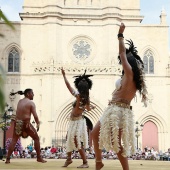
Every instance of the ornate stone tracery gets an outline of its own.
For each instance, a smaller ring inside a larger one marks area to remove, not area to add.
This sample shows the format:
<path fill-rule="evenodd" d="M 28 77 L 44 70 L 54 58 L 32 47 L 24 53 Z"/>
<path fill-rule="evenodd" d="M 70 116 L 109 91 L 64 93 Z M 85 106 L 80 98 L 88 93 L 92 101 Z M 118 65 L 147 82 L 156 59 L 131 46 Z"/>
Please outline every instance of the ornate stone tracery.
<path fill-rule="evenodd" d="M 95 74 L 103 75 L 108 74 L 112 74 L 121 75 L 121 67 L 117 65 L 111 66 L 113 65 L 91 65 L 85 66 L 79 65 L 63 64 L 59 64 L 55 63 L 52 65 L 49 63 L 42 63 L 44 64 L 39 63 L 37 64 L 33 64 L 32 69 L 33 72 L 37 74 L 52 73 L 60 74 L 61 72 L 61 67 L 63 67 L 67 73 L 72 74 L 79 74 L 83 72 L 86 69 L 88 73 L 96 75 Z"/>

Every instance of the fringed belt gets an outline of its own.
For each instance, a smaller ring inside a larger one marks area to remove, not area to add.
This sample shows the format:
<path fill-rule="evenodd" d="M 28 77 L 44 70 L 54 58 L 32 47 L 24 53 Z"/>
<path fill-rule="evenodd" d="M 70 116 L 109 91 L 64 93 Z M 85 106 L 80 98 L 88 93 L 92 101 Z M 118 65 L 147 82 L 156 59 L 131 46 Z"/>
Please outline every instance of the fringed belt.
<path fill-rule="evenodd" d="M 116 106 L 130 109 L 130 105 L 128 104 L 116 101 L 111 101 L 110 104 L 116 105 Z"/>
<path fill-rule="evenodd" d="M 79 116 L 77 117 L 70 117 L 70 120 L 73 121 L 79 120 L 83 118 L 83 116 Z"/>

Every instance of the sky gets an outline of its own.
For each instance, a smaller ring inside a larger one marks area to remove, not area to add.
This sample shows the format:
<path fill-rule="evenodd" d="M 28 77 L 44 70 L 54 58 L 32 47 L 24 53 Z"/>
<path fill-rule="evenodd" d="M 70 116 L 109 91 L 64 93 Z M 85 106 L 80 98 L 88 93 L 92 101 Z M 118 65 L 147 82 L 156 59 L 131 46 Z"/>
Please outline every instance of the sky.
<path fill-rule="evenodd" d="M 140 0 L 141 15 L 145 17 L 144 18 L 142 22 L 144 24 L 159 24 L 160 22 L 160 16 L 162 9 L 165 9 L 167 16 L 167 20 L 169 27 L 170 25 L 170 0 Z M 23 2 L 25 0 L 0 0 L 0 7 L 1 9 L 10 21 L 20 21 L 19 12 L 22 12 L 22 8 Z M 169 29 L 169 50 L 170 48 L 170 27 Z"/>
<path fill-rule="evenodd" d="M 170 24 L 170 0 L 140 0 L 141 14 L 142 15 L 144 16 L 144 19 L 142 23 L 153 24 L 151 23 L 159 24 L 160 19 L 159 17 L 161 13 L 162 8 L 164 8 L 167 14 L 167 19 L 169 26 Z M 14 21 L 20 21 L 19 12 L 22 12 L 22 8 L 23 2 L 25 0 L 0 0 L 0 7 L 1 9 L 5 14 L 8 18 L 9 20 Z"/>

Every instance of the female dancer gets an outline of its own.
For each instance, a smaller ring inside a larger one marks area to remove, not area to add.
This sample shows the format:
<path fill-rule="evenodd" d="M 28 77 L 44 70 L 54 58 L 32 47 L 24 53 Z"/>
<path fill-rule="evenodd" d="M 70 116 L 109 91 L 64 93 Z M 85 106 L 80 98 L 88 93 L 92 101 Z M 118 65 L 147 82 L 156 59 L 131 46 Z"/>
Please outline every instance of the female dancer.
<path fill-rule="evenodd" d="M 134 46 L 132 41 L 128 41 L 129 49 L 125 49 L 123 33 L 125 28 L 125 24 L 121 23 L 118 34 L 119 48 L 119 56 L 118 58 L 123 67 L 122 76 L 120 80 L 116 84 L 117 86 L 115 90 L 112 95 L 112 99 L 109 104 L 99 122 L 97 123 L 92 132 L 92 136 L 93 140 L 96 159 L 96 170 L 100 170 L 104 165 L 102 162 L 101 153 L 101 149 L 105 148 L 107 151 L 112 150 L 116 152 L 123 169 L 124 170 L 129 170 L 129 168 L 127 156 L 135 153 L 135 135 L 133 117 L 133 113 L 130 107 L 131 100 L 133 99 L 137 90 L 142 96 L 142 100 L 146 106 L 146 100 L 147 100 L 146 96 L 147 92 L 144 80 L 144 74 L 143 70 L 144 66 L 142 61 L 137 54 L 137 50 Z"/>
<path fill-rule="evenodd" d="M 66 149 L 67 151 L 67 159 L 63 167 L 67 167 L 68 165 L 72 163 L 72 161 L 71 154 L 73 150 L 78 150 L 80 154 L 83 161 L 83 165 L 76 167 L 79 168 L 88 168 L 89 166 L 87 162 L 87 161 L 84 149 L 89 147 L 88 146 L 88 138 L 86 122 L 85 118 L 83 117 L 83 113 L 85 110 L 90 111 L 90 110 L 95 108 L 94 106 L 90 105 L 89 94 L 89 90 L 92 86 L 92 82 L 88 77 L 93 76 L 91 75 L 85 75 L 85 73 L 81 76 L 75 76 L 76 78 L 74 82 L 76 87 L 78 91 L 74 90 L 70 85 L 65 75 L 65 71 L 62 67 L 61 71 L 66 85 L 71 94 L 76 97 L 76 100 L 73 104 L 73 108 L 70 115 L 70 120 L 67 135 Z"/>

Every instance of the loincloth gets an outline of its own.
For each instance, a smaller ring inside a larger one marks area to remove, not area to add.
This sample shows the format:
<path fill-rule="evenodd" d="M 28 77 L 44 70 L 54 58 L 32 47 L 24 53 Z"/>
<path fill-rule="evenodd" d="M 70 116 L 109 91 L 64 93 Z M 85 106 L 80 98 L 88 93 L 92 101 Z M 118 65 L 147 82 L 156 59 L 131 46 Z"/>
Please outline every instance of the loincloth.
<path fill-rule="evenodd" d="M 81 116 L 77 117 L 74 117 L 70 118 L 70 119 L 67 135 L 66 148 L 67 152 L 72 152 L 73 150 L 77 150 L 81 149 L 82 145 L 82 141 L 83 143 L 84 150 L 86 148 L 88 148 L 88 136 L 87 131 L 86 120 Z M 74 141 L 75 136 L 76 138 L 77 144 L 77 148 Z"/>
<path fill-rule="evenodd" d="M 15 130 L 15 133 L 19 136 L 24 137 L 22 138 L 27 138 L 29 135 L 27 133 L 28 130 L 32 130 L 33 131 L 31 127 L 31 123 L 27 121 L 17 120 L 15 120 L 15 128 L 14 126 Z"/>
<path fill-rule="evenodd" d="M 120 128 L 122 132 L 121 139 L 122 144 L 123 148 L 123 151 L 122 156 L 126 157 L 127 156 L 133 155 L 135 152 L 135 139 L 134 120 L 134 116 L 132 110 L 130 110 L 130 106 L 124 103 L 120 103 L 120 101 L 117 105 L 117 103 L 113 103 L 106 108 L 101 118 L 100 119 L 100 127 L 99 144 L 99 148 L 101 149 L 105 148 L 108 151 L 113 150 L 111 151 L 115 151 L 117 154 L 120 150 L 119 139 L 118 134 L 119 136 L 119 130 Z"/>

